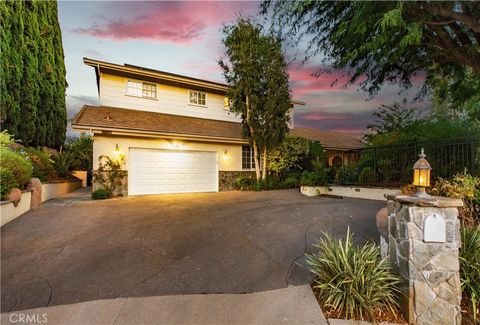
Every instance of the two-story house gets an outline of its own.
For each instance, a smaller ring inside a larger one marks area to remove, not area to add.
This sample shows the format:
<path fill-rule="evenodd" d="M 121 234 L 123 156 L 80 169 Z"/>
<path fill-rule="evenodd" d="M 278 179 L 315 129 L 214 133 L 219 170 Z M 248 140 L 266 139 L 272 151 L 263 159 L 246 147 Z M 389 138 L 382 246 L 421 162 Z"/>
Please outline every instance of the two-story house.
<path fill-rule="evenodd" d="M 228 100 L 225 96 L 228 85 L 126 64 L 121 65 L 85 58 L 83 62 L 95 69 L 100 105 L 99 107 L 85 105 L 72 121 L 73 130 L 93 133 L 93 148 L 94 170 L 98 169 L 98 156 L 124 155 L 127 176 L 124 182 L 123 194 L 134 195 L 168 193 L 203 192 L 213 192 L 230 188 L 237 177 L 241 175 L 251 175 L 254 168 L 252 151 L 247 139 L 242 136 L 241 119 L 229 110 Z M 305 105 L 299 101 L 293 101 L 291 115 L 291 127 L 293 127 L 293 105 Z"/>

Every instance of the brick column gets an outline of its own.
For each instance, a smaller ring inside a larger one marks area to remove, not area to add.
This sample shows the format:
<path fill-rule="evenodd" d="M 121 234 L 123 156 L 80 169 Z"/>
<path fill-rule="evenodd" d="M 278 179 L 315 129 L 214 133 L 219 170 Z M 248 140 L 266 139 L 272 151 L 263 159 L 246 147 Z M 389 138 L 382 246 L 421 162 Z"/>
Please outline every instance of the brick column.
<path fill-rule="evenodd" d="M 461 200 L 436 197 L 429 199 L 422 199 L 405 196 L 388 196 L 388 255 L 394 269 L 402 278 L 402 290 L 404 294 L 401 300 L 402 311 L 410 324 L 452 325 L 461 324 L 461 314 L 460 310 L 461 294 L 459 271 L 459 260 L 460 236 L 458 214 L 458 207 L 463 205 Z"/>

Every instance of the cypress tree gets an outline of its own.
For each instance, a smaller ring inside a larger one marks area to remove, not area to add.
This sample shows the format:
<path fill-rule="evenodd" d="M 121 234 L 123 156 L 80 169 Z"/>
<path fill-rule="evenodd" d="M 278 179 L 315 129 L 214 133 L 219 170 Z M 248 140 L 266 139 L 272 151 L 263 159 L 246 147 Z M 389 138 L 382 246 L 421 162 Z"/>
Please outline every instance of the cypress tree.
<path fill-rule="evenodd" d="M 10 2 L 2 1 L 0 4 L 0 22 L 1 38 L 0 42 L 1 46 L 0 55 L 0 120 L 2 129 L 8 129 L 12 134 L 17 135 L 18 131 L 17 126 L 21 123 L 20 100 L 20 95 L 22 83 L 22 76 L 23 72 L 22 57 L 19 50 L 23 45 L 23 17 L 16 14 L 23 11 L 24 4 L 20 1 L 16 2 Z"/>
<path fill-rule="evenodd" d="M 58 22 L 57 2 L 34 0 L 32 1 L 4 1 L 0 3 L 2 15 L 1 21 L 2 27 L 1 85 L 2 96 L 0 116 L 3 129 L 7 129 L 25 145 L 59 147 L 64 143 L 67 121 L 65 100 L 66 76 L 60 26 Z"/>

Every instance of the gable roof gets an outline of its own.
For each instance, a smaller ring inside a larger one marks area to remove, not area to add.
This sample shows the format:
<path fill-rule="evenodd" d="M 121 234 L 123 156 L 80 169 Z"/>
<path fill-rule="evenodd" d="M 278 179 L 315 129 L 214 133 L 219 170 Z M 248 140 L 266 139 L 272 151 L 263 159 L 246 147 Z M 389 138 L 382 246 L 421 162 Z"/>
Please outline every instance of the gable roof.
<path fill-rule="evenodd" d="M 195 90 L 205 91 L 222 95 L 225 95 L 228 87 L 227 84 L 176 74 L 159 70 L 128 64 L 121 65 L 103 61 L 96 60 L 84 57 L 83 60 L 85 64 L 95 68 L 97 83 L 97 87 L 99 90 L 99 81 L 100 73 L 103 72 L 110 74 L 139 79 L 156 83 L 161 83 L 174 86 L 186 87 Z M 301 105 L 305 105 L 305 102 L 297 100 L 292 100 L 292 104 Z"/>
<path fill-rule="evenodd" d="M 72 121 L 72 128 L 79 130 L 90 130 L 107 134 L 119 134 L 143 136 L 157 136 L 175 138 L 193 139 L 218 142 L 241 143 L 248 143 L 248 139 L 244 138 L 242 134 L 242 127 L 241 123 L 207 119 L 176 115 L 167 114 L 121 108 L 102 106 L 93 106 L 85 105 Z"/>
<path fill-rule="evenodd" d="M 326 149 L 335 149 L 339 150 L 358 149 L 364 146 L 361 140 L 361 135 L 352 134 L 308 128 L 296 128 L 290 131 L 291 135 L 304 137 L 308 139 L 315 140 L 319 141 Z"/>

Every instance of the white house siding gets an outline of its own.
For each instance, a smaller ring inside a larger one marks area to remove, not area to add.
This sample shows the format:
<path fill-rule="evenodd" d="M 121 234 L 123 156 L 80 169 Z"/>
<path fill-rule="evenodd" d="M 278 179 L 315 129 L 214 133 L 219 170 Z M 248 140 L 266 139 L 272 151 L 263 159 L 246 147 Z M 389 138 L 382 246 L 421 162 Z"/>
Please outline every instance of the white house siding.
<path fill-rule="evenodd" d="M 190 150 L 201 151 L 216 152 L 218 161 L 218 171 L 242 171 L 241 161 L 242 163 L 242 145 L 238 144 L 227 144 L 191 141 L 158 139 L 148 138 L 111 136 L 107 137 L 95 134 L 93 148 L 93 169 L 98 170 L 98 157 L 102 155 L 113 156 L 117 143 L 121 154 L 125 155 L 125 170 L 129 170 L 129 156 L 130 148 L 162 149 L 186 151 Z"/>
<path fill-rule="evenodd" d="M 161 84 L 157 84 L 157 99 L 147 99 L 136 97 L 126 95 L 126 85 L 128 78 L 102 73 L 100 80 L 100 102 L 102 106 L 108 106 L 133 109 L 161 113 L 188 116 L 227 121 L 240 122 L 241 119 L 228 111 L 224 109 L 224 96 L 216 94 L 207 93 L 207 100 L 206 107 L 198 106 L 189 104 L 189 89 L 185 88 L 175 87 Z"/>

